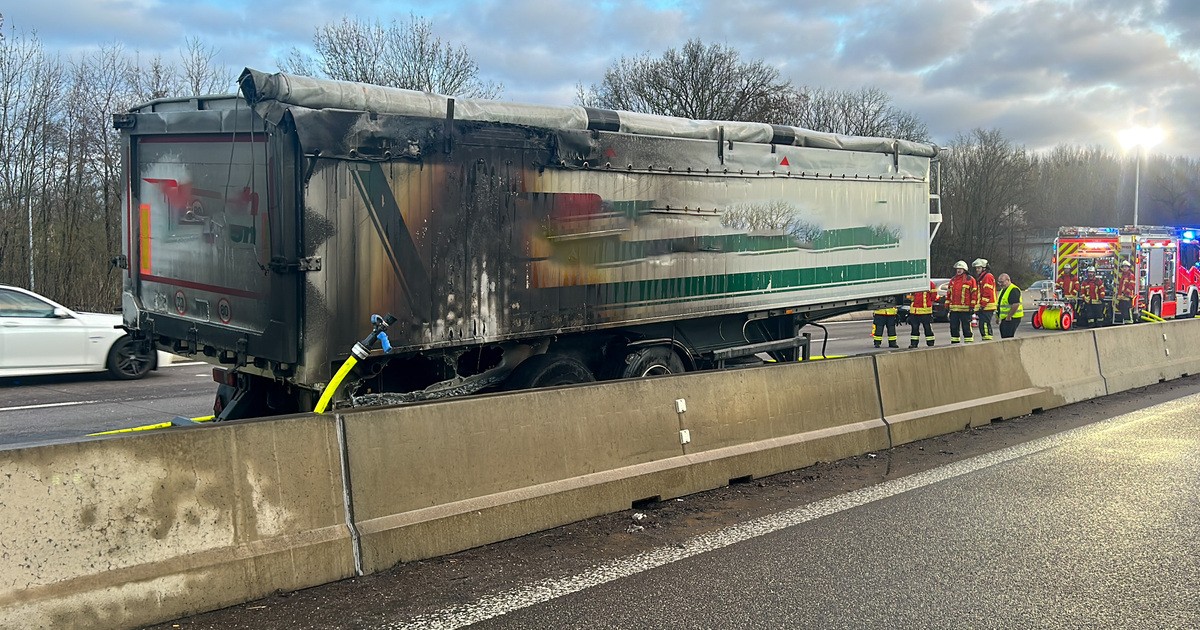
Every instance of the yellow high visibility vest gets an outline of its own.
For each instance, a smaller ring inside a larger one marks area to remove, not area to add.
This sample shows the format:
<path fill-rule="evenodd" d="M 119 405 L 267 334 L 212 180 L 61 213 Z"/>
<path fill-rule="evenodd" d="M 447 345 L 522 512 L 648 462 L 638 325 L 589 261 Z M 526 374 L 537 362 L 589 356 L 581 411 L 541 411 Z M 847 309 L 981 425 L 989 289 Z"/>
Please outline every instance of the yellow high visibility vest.
<path fill-rule="evenodd" d="M 1001 317 L 1019 318 L 1023 317 L 1023 304 L 1020 302 L 1014 305 L 1008 303 L 1008 299 L 1012 290 L 1016 287 L 1015 283 L 1010 283 L 1001 294 L 999 301 L 999 313 Z"/>

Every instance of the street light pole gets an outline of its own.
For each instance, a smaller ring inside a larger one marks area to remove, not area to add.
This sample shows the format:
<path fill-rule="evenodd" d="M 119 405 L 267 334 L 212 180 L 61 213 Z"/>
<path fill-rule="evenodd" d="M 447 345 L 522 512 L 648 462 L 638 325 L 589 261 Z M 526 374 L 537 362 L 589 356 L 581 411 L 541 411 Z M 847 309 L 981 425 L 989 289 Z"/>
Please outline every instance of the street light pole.
<path fill-rule="evenodd" d="M 1140 166 L 1144 150 L 1160 143 L 1164 138 L 1164 131 L 1158 127 L 1134 127 L 1118 133 L 1118 137 L 1121 143 L 1126 148 L 1136 148 L 1135 161 L 1135 185 L 1133 209 L 1133 226 L 1137 227 L 1139 223 L 1140 177 Z"/>
<path fill-rule="evenodd" d="M 1139 191 L 1140 187 L 1140 166 L 1142 150 L 1142 144 L 1137 145 L 1137 151 L 1135 159 L 1135 191 L 1133 209 L 1133 227 L 1137 228 L 1138 224 L 1139 199 L 1140 197 Z"/>

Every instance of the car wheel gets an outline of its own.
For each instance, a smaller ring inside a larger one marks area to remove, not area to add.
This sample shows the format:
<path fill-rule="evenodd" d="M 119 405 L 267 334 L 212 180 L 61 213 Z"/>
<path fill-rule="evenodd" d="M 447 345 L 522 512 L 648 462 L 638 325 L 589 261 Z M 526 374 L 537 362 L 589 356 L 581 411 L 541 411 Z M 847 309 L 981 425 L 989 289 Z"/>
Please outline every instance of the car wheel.
<path fill-rule="evenodd" d="M 113 378 L 120 380 L 133 380 L 142 378 L 155 367 L 156 359 L 156 353 L 149 344 L 136 342 L 127 335 L 117 340 L 109 351 L 106 366 L 108 371 Z"/>

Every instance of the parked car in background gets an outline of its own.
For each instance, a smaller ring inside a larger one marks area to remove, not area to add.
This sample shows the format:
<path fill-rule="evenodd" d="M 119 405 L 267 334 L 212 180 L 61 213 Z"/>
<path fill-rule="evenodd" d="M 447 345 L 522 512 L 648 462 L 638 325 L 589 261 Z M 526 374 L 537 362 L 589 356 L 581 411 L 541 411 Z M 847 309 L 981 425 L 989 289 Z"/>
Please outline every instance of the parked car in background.
<path fill-rule="evenodd" d="M 76 312 L 33 292 L 17 287 L 0 285 L 0 377 L 106 371 L 114 378 L 122 380 L 140 379 L 158 366 L 158 354 L 147 345 L 137 343 L 120 327 L 124 323 L 120 314 Z"/>
<path fill-rule="evenodd" d="M 933 307 L 933 318 L 935 322 L 949 322 L 947 299 L 949 278 L 934 278 L 932 281 L 937 291 L 937 295 Z"/>
<path fill-rule="evenodd" d="M 1040 298 L 1046 298 L 1053 297 L 1055 286 L 1054 280 L 1044 279 L 1033 282 L 1029 287 L 1028 290 L 1035 299 Z"/>

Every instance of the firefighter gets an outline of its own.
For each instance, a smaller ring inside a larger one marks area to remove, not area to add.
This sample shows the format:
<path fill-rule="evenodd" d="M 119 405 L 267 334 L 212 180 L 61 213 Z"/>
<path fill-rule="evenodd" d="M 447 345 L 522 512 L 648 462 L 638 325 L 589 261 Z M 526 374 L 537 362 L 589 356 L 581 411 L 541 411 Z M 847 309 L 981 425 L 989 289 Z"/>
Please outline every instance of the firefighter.
<path fill-rule="evenodd" d="M 893 348 L 898 348 L 896 328 L 897 318 L 897 308 L 894 306 L 877 309 L 873 312 L 873 330 L 872 337 L 875 349 L 881 347 L 885 327 L 888 337 L 888 347 Z"/>
<path fill-rule="evenodd" d="M 1084 276 L 1080 288 L 1080 298 L 1084 323 L 1085 327 L 1094 327 L 1103 323 L 1103 304 L 1106 294 L 1104 282 L 1097 274 L 1094 266 L 1088 266 L 1084 272 Z"/>
<path fill-rule="evenodd" d="M 1074 268 L 1068 265 L 1063 270 L 1059 277 L 1058 282 L 1059 287 L 1063 300 L 1069 304 L 1077 317 L 1082 315 L 1078 302 L 1080 287 L 1079 280 L 1075 273 Z"/>
<path fill-rule="evenodd" d="M 1021 290 L 1011 280 L 1008 274 L 1003 273 L 997 278 L 1000 291 L 998 302 L 999 328 L 1001 338 L 1013 338 L 1023 316 L 1023 308 Z"/>
<path fill-rule="evenodd" d="M 997 309 L 997 294 L 995 278 L 988 268 L 988 260 L 978 257 L 972 264 L 974 268 L 978 289 L 979 300 L 975 310 L 977 311 L 979 329 L 983 340 L 993 340 L 993 319 Z"/>
<path fill-rule="evenodd" d="M 947 301 L 949 313 L 951 344 L 958 344 L 964 336 L 967 343 L 973 342 L 973 333 L 971 329 L 971 319 L 972 311 L 978 303 L 978 287 L 976 281 L 967 271 L 967 264 L 961 260 L 954 264 L 955 274 L 950 280 L 948 286 Z"/>
<path fill-rule="evenodd" d="M 911 328 L 910 348 L 918 348 L 920 339 L 919 330 L 923 325 L 926 346 L 935 346 L 935 337 L 931 325 L 933 318 L 933 306 L 937 296 L 936 285 L 931 281 L 929 290 L 912 293 L 909 320 Z"/>
<path fill-rule="evenodd" d="M 1123 260 L 1120 264 L 1120 269 L 1117 294 L 1118 302 L 1117 310 L 1120 318 L 1120 323 L 1132 323 L 1132 308 L 1137 291 L 1136 287 L 1137 282 L 1129 260 Z"/>

